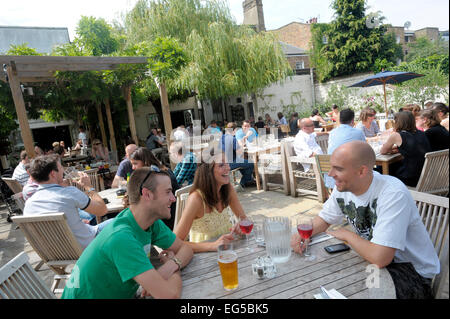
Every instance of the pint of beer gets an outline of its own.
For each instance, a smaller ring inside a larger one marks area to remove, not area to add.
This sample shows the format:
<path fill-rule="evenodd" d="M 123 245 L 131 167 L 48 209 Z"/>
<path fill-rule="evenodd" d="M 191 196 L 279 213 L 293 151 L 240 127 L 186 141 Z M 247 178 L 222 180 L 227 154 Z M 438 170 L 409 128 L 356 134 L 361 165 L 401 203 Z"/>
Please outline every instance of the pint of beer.
<path fill-rule="evenodd" d="M 218 262 L 223 283 L 224 289 L 227 290 L 235 290 L 238 286 L 238 275 L 237 258 L 237 254 L 233 250 L 232 244 L 226 244 L 218 246 Z"/>

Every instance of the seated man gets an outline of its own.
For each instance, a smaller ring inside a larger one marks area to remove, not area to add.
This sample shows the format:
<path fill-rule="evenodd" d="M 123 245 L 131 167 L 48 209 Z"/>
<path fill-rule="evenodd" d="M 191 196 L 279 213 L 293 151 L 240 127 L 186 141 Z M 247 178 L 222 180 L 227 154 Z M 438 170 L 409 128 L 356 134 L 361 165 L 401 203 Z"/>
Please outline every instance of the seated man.
<path fill-rule="evenodd" d="M 222 137 L 221 142 L 221 148 L 225 155 L 226 160 L 229 164 L 231 171 L 238 168 L 242 175 L 240 182 L 240 184 L 243 188 L 248 187 L 254 186 L 257 184 L 253 178 L 254 164 L 243 158 L 242 149 L 236 138 L 233 133 L 235 126 L 234 122 L 229 122 L 225 131 L 225 133 Z"/>
<path fill-rule="evenodd" d="M 247 141 L 251 143 L 255 140 L 258 135 L 255 129 L 251 127 L 250 122 L 246 120 L 242 122 L 242 128 L 241 128 L 237 131 L 235 136 L 240 146 L 243 147 L 245 146 Z"/>
<path fill-rule="evenodd" d="M 155 298 L 180 298 L 182 286 L 180 269 L 189 263 L 193 255 L 192 249 L 175 235 L 160 219 L 170 219 L 170 206 L 175 200 L 172 190 L 170 176 L 166 173 L 153 171 L 149 168 L 144 167 L 135 170 L 129 181 L 128 188 L 130 206 L 121 212 L 109 226 L 91 243 L 78 260 L 66 285 L 62 298 L 88 298 L 101 299 L 134 298 L 140 284 L 143 289 L 142 295 L 150 295 Z M 159 254 L 163 265 L 156 270 L 149 259 L 152 244 L 167 250 Z"/>
<path fill-rule="evenodd" d="M 130 144 L 126 146 L 125 151 L 125 157 L 120 163 L 117 171 L 111 186 L 112 188 L 116 188 L 120 186 L 120 182 L 125 180 L 126 181 L 128 174 L 129 176 L 133 172 L 132 165 L 130 159 L 131 154 L 138 148 L 135 144 Z"/>
<path fill-rule="evenodd" d="M 213 119 L 210 123 L 210 124 L 207 129 L 209 129 L 209 133 L 212 134 L 220 134 L 221 132 L 220 128 L 217 126 L 217 122 L 214 120 Z"/>
<path fill-rule="evenodd" d="M 29 175 L 26 169 L 25 165 L 30 162 L 26 151 L 24 149 L 20 154 L 20 158 L 21 162 L 15 168 L 13 173 L 12 178 L 16 180 L 23 186 L 26 184 L 29 178 Z"/>
<path fill-rule="evenodd" d="M 194 178 L 197 167 L 197 161 L 196 157 L 193 152 L 183 152 L 183 144 L 180 142 L 173 142 L 170 147 L 170 155 L 173 162 L 177 163 L 174 172 L 178 185 L 182 186 L 185 181 L 187 181 L 187 186 L 193 183 Z"/>
<path fill-rule="evenodd" d="M 92 186 L 88 175 L 84 173 L 80 172 L 80 183 L 86 190 L 86 194 L 74 186 L 63 187 L 63 175 L 64 169 L 62 168 L 59 155 L 53 154 L 44 156 L 36 157 L 31 163 L 29 171 L 34 181 L 39 184 L 33 195 L 26 201 L 24 209 L 24 216 L 29 216 L 40 215 L 49 213 L 64 212 L 69 226 L 80 245 L 84 250 L 95 237 L 112 219 L 95 226 L 89 225 L 83 222 L 78 211 L 83 210 L 96 216 L 102 216 L 107 213 L 107 209 L 103 200 L 96 192 Z"/>
<path fill-rule="evenodd" d="M 328 133 L 314 133 L 314 124 L 312 120 L 308 118 L 304 118 L 299 121 L 300 130 L 296 135 L 293 143 L 293 147 L 295 152 L 298 157 L 305 159 L 312 158 L 318 154 L 323 154 L 321 147 L 317 143 L 315 139 L 317 135 L 326 134 Z M 302 163 L 302 164 L 306 173 L 310 169 L 310 164 L 306 163 Z"/>
<path fill-rule="evenodd" d="M 360 141 L 353 141 L 342 145 L 335 150 L 331 157 L 331 168 L 329 175 L 335 179 L 336 185 L 330 197 L 325 203 L 321 212 L 313 219 L 313 235 L 327 230 L 330 225 L 341 223 L 344 216 L 356 232 L 341 228 L 327 233 L 345 242 L 364 259 L 380 268 L 386 267 L 391 275 L 395 286 L 397 298 L 431 298 L 431 281 L 434 275 L 439 273 L 440 269 L 439 260 L 429 236 L 423 224 L 414 201 L 409 191 L 401 181 L 394 177 L 387 175 L 382 175 L 373 171 L 376 157 L 374 151 L 367 143 Z M 291 245 L 295 252 L 301 253 L 308 242 L 301 243 L 299 234 L 292 235 Z"/>
<path fill-rule="evenodd" d="M 348 108 L 343 110 L 339 113 L 340 125 L 329 133 L 328 150 L 328 154 L 332 154 L 335 149 L 341 145 L 354 140 L 366 141 L 364 133 L 361 130 L 354 127 L 355 123 L 354 122 L 355 112 Z M 329 188 L 334 188 L 334 180 L 325 173 L 325 186 Z"/>

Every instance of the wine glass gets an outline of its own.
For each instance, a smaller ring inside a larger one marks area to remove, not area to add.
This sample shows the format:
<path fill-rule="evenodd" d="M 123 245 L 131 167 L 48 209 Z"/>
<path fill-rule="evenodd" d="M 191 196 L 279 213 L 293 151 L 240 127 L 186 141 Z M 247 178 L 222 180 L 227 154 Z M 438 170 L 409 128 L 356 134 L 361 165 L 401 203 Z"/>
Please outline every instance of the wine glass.
<path fill-rule="evenodd" d="M 249 235 L 251 232 L 253 228 L 253 220 L 249 217 L 243 217 L 239 219 L 239 226 L 241 230 L 246 236 L 247 246 L 247 251 L 248 249 L 251 253 L 253 250 L 249 245 Z"/>
<path fill-rule="evenodd" d="M 311 237 L 313 230 L 313 218 L 309 217 L 302 216 L 297 218 L 297 230 L 303 242 Z M 311 261 L 315 259 L 315 256 L 310 253 L 309 250 L 309 245 L 305 245 L 307 246 L 303 252 L 303 257 L 304 255 L 306 260 Z"/>

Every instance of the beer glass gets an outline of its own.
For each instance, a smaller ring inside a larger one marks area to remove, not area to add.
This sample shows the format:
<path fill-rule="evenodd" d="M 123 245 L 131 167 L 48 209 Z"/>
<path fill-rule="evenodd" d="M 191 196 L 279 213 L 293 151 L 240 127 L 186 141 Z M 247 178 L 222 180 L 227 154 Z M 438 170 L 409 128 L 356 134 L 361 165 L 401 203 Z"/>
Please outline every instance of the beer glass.
<path fill-rule="evenodd" d="M 233 246 L 230 242 L 229 244 L 218 245 L 218 262 L 221 275 L 223 283 L 224 289 L 230 291 L 236 289 L 238 286 L 238 276 L 237 257 L 237 253 L 233 250 Z"/>

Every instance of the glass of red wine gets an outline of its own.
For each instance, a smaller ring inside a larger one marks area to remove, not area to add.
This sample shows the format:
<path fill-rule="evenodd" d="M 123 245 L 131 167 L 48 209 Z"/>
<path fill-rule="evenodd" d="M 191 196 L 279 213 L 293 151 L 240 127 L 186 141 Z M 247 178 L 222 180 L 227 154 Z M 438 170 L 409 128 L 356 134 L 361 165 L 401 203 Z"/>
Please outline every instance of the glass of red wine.
<path fill-rule="evenodd" d="M 313 230 L 313 218 L 309 217 L 302 216 L 297 218 L 297 230 L 301 238 L 303 243 L 308 239 L 311 237 Z M 303 256 L 305 256 L 307 261 L 311 261 L 315 259 L 315 256 L 310 253 L 309 250 L 309 246 L 307 243 L 306 246 L 303 252 Z"/>
<path fill-rule="evenodd" d="M 254 250 L 249 246 L 249 235 L 251 232 L 253 228 L 253 220 L 249 217 L 244 217 L 239 219 L 239 225 L 240 229 L 246 236 L 247 246 L 247 250 L 252 251 Z"/>

